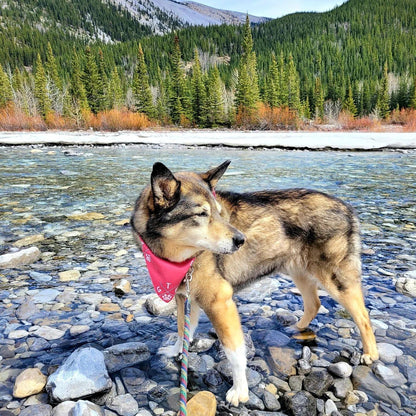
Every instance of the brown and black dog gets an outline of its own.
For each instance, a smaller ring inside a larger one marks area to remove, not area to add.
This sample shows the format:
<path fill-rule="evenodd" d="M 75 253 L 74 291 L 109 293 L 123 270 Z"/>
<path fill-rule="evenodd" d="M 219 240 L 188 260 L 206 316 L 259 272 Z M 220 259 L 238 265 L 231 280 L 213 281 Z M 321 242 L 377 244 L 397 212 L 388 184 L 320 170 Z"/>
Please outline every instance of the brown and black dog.
<path fill-rule="evenodd" d="M 337 198 L 316 191 L 301 189 L 239 193 L 218 191 L 215 196 L 214 188 L 231 161 L 227 161 L 206 173 L 180 172 L 174 174 L 162 163 L 154 163 L 150 184 L 137 199 L 131 222 L 138 243 L 139 235 L 157 256 L 173 262 L 181 262 L 195 256 L 193 276 L 190 286 L 191 310 L 191 339 L 197 325 L 200 307 L 204 310 L 214 327 L 232 366 L 233 384 L 225 399 L 234 405 L 248 400 L 248 388 L 246 378 L 246 360 L 244 339 L 238 312 L 232 297 L 233 289 L 249 281 L 271 273 L 285 273 L 291 277 L 301 293 L 304 304 L 304 315 L 297 324 L 298 329 L 306 329 L 321 307 L 316 287 L 321 286 L 349 312 L 360 330 L 364 352 L 361 360 L 368 365 L 379 356 L 368 313 L 365 307 L 361 285 L 361 272 L 359 222 L 352 208 Z M 162 352 L 176 356 L 182 349 L 184 317 L 184 288 L 182 283 L 176 294 L 179 338 L 175 346 Z"/>

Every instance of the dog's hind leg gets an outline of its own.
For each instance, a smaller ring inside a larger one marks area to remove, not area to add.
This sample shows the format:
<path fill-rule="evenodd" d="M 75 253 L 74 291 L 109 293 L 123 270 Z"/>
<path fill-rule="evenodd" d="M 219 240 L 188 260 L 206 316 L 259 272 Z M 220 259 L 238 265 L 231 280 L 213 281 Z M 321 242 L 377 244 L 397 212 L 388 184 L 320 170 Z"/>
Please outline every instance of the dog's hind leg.
<path fill-rule="evenodd" d="M 211 287 L 216 289 L 207 293 L 205 293 L 198 298 L 200 305 L 210 319 L 223 346 L 227 357 L 231 365 L 233 378 L 233 385 L 226 395 L 226 400 L 235 406 L 238 406 L 239 402 L 245 402 L 249 399 L 248 392 L 248 387 L 246 375 L 246 352 L 244 338 L 238 313 L 237 308 L 232 298 L 233 290 L 230 284 L 222 278 L 211 279 Z"/>
<path fill-rule="evenodd" d="M 363 345 L 363 349 L 362 362 L 368 365 L 379 358 L 376 342 L 368 312 L 365 306 L 361 283 L 361 273 L 353 261 L 345 260 L 340 264 L 335 272 L 329 273 L 323 280 L 323 284 L 333 298 L 339 302 L 351 315 L 359 329 Z"/>
<path fill-rule="evenodd" d="M 317 283 L 314 279 L 304 276 L 299 276 L 293 275 L 292 279 L 299 290 L 302 296 L 303 301 L 304 305 L 304 312 L 303 316 L 300 320 L 296 325 L 300 330 L 307 328 L 312 320 L 314 319 L 317 314 L 321 304 L 318 296 L 317 287 Z"/>

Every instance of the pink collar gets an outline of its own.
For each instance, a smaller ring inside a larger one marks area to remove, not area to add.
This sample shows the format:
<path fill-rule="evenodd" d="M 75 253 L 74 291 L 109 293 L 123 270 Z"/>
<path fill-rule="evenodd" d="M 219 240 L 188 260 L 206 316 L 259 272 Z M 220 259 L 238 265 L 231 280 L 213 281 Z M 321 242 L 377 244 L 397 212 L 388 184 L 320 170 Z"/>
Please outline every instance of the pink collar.
<path fill-rule="evenodd" d="M 192 258 L 183 262 L 179 263 L 168 261 L 158 257 L 154 254 L 146 244 L 140 236 L 140 238 L 144 259 L 145 259 L 148 271 L 155 290 L 158 296 L 166 303 L 170 302 L 176 294 L 177 289 L 184 279 L 186 274 L 194 262 L 195 258 Z"/>

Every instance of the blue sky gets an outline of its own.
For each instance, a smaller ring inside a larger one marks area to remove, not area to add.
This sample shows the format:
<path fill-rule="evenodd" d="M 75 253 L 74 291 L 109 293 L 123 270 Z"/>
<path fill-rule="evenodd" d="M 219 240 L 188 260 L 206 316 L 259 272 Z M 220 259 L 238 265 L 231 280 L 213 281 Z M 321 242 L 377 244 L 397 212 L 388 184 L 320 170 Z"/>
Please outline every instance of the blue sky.
<path fill-rule="evenodd" d="M 206 5 L 218 8 L 252 14 L 252 15 L 269 17 L 273 18 L 280 17 L 287 14 L 302 11 L 317 11 L 321 12 L 330 10 L 336 6 L 342 4 L 346 0 L 262 0 L 258 1 L 248 0 L 229 0 L 225 3 L 224 0 L 196 0 L 196 1 Z"/>

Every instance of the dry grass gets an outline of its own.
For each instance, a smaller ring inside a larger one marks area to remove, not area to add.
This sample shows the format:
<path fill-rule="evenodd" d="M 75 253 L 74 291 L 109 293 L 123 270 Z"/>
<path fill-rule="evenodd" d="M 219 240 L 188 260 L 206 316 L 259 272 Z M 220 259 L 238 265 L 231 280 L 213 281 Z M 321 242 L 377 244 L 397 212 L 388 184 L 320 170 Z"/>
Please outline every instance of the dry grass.
<path fill-rule="evenodd" d="M 23 130 L 42 131 L 47 130 L 47 126 L 44 120 L 39 116 L 30 116 L 20 109 L 16 108 L 12 105 L 9 105 L 5 107 L 0 109 L 0 130 L 9 131 L 18 131 Z"/>
<path fill-rule="evenodd" d="M 376 132 L 382 130 L 382 125 L 379 119 L 368 117 L 355 118 L 348 112 L 342 111 L 339 116 L 338 122 L 343 130 L 353 130 L 368 131 L 372 131 Z"/>

